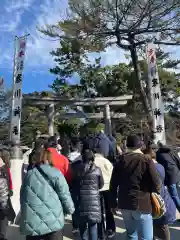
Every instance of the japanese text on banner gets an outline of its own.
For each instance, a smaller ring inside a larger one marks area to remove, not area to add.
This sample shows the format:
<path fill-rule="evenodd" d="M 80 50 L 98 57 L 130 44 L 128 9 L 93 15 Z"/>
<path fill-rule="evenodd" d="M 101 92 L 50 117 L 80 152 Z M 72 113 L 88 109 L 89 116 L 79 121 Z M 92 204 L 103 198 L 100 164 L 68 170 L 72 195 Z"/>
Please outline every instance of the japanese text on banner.
<path fill-rule="evenodd" d="M 164 106 L 161 95 L 160 85 L 157 67 L 156 61 L 156 57 L 155 46 L 153 43 L 149 43 L 147 46 L 147 54 L 148 70 L 148 74 L 150 91 L 151 101 L 151 105 L 153 116 L 153 129 L 155 137 L 154 141 L 155 141 L 156 144 L 158 141 L 162 141 L 160 142 L 165 143 L 165 133 L 164 114 Z"/>
<path fill-rule="evenodd" d="M 14 66 L 13 85 L 13 99 L 12 103 L 11 120 L 11 127 L 10 132 L 11 130 L 10 136 L 11 140 L 18 142 L 20 141 L 20 127 L 21 117 L 22 97 L 22 76 L 24 67 L 24 63 L 26 47 L 26 41 L 27 41 L 26 37 L 21 37 L 23 38 L 16 38 L 16 44 L 14 62 Z"/>

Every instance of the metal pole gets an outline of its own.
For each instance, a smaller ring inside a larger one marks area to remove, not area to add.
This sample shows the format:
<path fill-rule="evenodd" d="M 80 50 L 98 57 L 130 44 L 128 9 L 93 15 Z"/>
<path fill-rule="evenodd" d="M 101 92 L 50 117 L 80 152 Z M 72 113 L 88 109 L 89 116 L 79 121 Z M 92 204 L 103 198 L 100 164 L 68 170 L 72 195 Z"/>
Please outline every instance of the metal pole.
<path fill-rule="evenodd" d="M 13 112 L 12 114 L 14 103 L 14 95 L 15 91 L 14 88 L 14 84 L 15 78 L 14 80 L 15 70 L 16 52 L 17 50 L 16 41 L 18 37 L 16 36 L 15 35 L 14 44 L 14 50 L 15 48 L 14 54 L 13 65 L 14 63 L 13 68 L 13 74 L 12 89 L 12 96 L 11 103 L 10 116 L 10 120 L 9 135 L 9 140 L 12 141 L 12 116 Z"/>

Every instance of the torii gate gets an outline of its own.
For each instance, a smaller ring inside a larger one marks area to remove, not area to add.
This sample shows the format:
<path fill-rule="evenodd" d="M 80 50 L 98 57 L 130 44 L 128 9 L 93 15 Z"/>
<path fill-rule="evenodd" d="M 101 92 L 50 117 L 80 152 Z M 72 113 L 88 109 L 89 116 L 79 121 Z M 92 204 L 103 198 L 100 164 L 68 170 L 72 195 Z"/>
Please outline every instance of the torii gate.
<path fill-rule="evenodd" d="M 105 119 L 105 129 L 106 133 L 110 135 L 112 134 L 111 127 L 111 118 L 121 118 L 126 116 L 126 114 L 122 113 L 114 113 L 110 111 L 110 107 L 113 106 L 120 106 L 127 104 L 128 100 L 132 99 L 132 95 L 127 95 L 115 97 L 109 97 L 87 98 L 78 98 L 80 99 L 75 98 L 67 99 L 55 96 L 49 97 L 34 96 L 24 95 L 23 98 L 23 103 L 35 106 L 40 105 L 46 105 L 47 107 L 46 115 L 48 120 L 48 131 L 50 136 L 54 136 L 54 118 L 58 116 L 59 117 L 64 119 L 72 117 L 77 118 L 94 118 L 98 119 L 103 118 Z M 76 109 L 76 113 L 71 113 L 71 112 L 63 114 L 56 112 L 55 107 L 58 103 L 59 104 L 66 106 L 75 107 Z M 83 106 L 97 106 L 104 107 L 104 111 L 99 113 L 91 114 L 93 113 L 87 113 L 87 114 L 82 111 L 81 110 Z"/>

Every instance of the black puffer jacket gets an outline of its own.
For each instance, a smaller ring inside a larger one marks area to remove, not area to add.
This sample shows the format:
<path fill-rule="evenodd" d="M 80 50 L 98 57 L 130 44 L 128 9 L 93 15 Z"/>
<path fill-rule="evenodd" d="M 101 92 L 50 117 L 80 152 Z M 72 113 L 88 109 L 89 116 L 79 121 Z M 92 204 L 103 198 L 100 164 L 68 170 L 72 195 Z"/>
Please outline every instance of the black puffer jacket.
<path fill-rule="evenodd" d="M 169 186 L 173 184 L 176 184 L 180 182 L 180 159 L 177 153 L 173 150 L 165 146 L 160 148 L 159 149 L 156 154 L 156 158 L 157 162 L 164 166 L 165 172 L 165 185 Z"/>
<path fill-rule="evenodd" d="M 73 175 L 72 184 L 72 188 L 73 192 L 76 192 L 78 197 L 78 209 L 77 211 L 80 217 L 80 221 L 85 221 L 91 223 L 96 223 L 101 222 L 101 213 L 100 198 L 99 189 L 103 187 L 104 183 L 101 170 L 93 164 L 89 164 L 80 162 L 75 163 L 77 164 L 73 164 L 72 169 L 72 177 Z"/>

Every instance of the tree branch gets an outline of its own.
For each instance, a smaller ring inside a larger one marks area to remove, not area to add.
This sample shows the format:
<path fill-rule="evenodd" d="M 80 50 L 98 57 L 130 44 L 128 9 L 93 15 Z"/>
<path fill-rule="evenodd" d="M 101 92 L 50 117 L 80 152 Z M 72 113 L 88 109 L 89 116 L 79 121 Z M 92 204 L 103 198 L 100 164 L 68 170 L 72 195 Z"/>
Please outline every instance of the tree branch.
<path fill-rule="evenodd" d="M 156 40 L 152 42 L 154 42 L 154 44 L 163 45 L 175 46 L 179 46 L 180 44 L 180 42 L 173 42 L 175 43 L 171 42 L 165 42 Z"/>
<path fill-rule="evenodd" d="M 124 9 L 121 9 L 122 15 L 121 19 L 119 19 L 119 22 L 118 20 L 117 24 L 118 30 L 121 23 L 122 25 L 123 18 L 125 21 L 125 16 L 126 18 L 127 14 L 131 7 L 132 6 L 131 1 L 127 4 L 126 9 L 122 10 Z"/>
<path fill-rule="evenodd" d="M 144 44 L 147 43 L 147 40 L 144 40 L 140 41 L 136 43 L 135 44 L 136 47 Z"/>
<path fill-rule="evenodd" d="M 148 13 L 149 8 L 150 10 L 150 5 L 148 1 L 147 2 L 142 10 L 141 14 L 139 18 L 138 20 L 137 18 L 137 20 L 130 28 L 131 31 L 141 25 L 141 24 L 143 20 L 146 16 Z"/>
<path fill-rule="evenodd" d="M 116 36 L 117 40 L 116 44 L 121 48 L 125 50 L 130 50 L 130 45 L 122 44 L 121 41 L 122 40 L 120 34 L 119 36 L 118 32 Z"/>
<path fill-rule="evenodd" d="M 143 28 L 145 29 L 141 29 L 134 31 L 134 35 L 137 35 L 145 33 L 156 33 L 166 31 L 173 31 L 177 33 L 180 32 L 180 29 L 176 28 L 161 28 L 163 29 L 159 28 L 155 29 L 151 29 Z"/>

